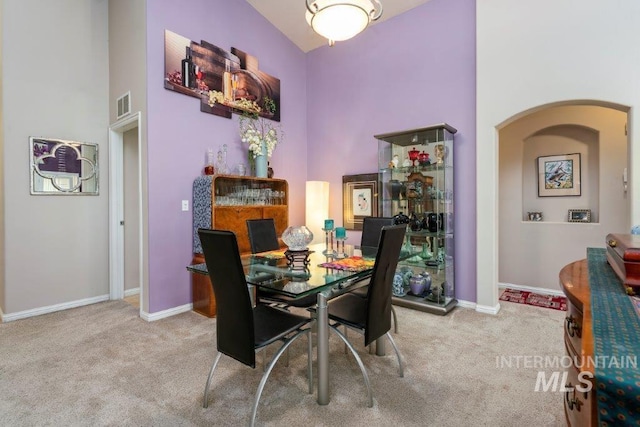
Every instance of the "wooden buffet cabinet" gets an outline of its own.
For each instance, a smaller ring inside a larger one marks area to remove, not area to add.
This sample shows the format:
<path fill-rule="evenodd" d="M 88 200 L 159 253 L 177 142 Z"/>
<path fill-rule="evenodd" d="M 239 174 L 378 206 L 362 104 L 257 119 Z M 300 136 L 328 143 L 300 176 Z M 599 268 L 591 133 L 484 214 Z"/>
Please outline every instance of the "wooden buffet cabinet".
<path fill-rule="evenodd" d="M 559 276 L 560 284 L 568 300 L 568 310 L 564 325 L 564 341 L 567 354 L 573 362 L 582 361 L 579 368 L 574 362 L 568 369 L 567 388 L 578 385 L 584 386 L 585 381 L 590 381 L 592 386 L 590 392 L 581 392 L 574 390 L 564 392 L 564 407 L 567 425 L 580 427 L 593 426 L 598 424 L 595 381 L 590 377 L 595 368 L 592 364 L 594 352 L 594 344 L 591 321 L 591 312 L 589 279 L 587 259 L 568 264 L 560 272 Z M 583 377 L 579 379 L 580 372 L 584 372 Z"/>
<path fill-rule="evenodd" d="M 209 228 L 233 231 L 236 235 L 241 255 L 251 251 L 246 224 L 247 219 L 274 218 L 277 235 L 280 236 L 288 226 L 288 185 L 287 180 L 225 175 L 211 175 L 213 176 L 198 177 L 194 183 L 193 197 L 194 233 L 194 249 L 192 264 L 203 263 L 204 259 L 197 235 L 197 227 Z M 193 310 L 208 317 L 215 317 L 216 310 L 215 299 L 209 277 L 204 275 L 191 273 Z"/>

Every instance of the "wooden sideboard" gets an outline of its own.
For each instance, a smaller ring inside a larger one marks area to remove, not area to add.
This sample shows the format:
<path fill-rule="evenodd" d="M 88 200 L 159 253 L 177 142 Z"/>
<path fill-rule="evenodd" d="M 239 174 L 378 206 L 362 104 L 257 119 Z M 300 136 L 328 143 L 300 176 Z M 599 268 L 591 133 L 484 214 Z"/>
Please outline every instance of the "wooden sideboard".
<path fill-rule="evenodd" d="M 211 182 L 210 187 L 207 180 L 205 186 L 194 184 L 194 224 L 215 229 L 232 230 L 236 235 L 241 255 L 251 251 L 246 223 L 247 219 L 273 218 L 276 226 L 277 235 L 280 236 L 288 226 L 288 185 L 287 180 L 225 175 L 214 175 L 209 178 Z M 191 273 L 193 310 L 208 317 L 215 317 L 216 310 L 215 299 L 209 277 L 204 275 Z M 204 259 L 199 246 L 199 241 L 195 238 L 196 230 L 194 226 L 194 256 L 191 264 L 203 263 Z M 203 211 L 202 206 L 210 207 L 210 212 Z M 201 183 L 206 178 L 200 177 Z"/>
<path fill-rule="evenodd" d="M 581 392 L 576 390 L 564 391 L 564 408 L 568 426 L 582 427 L 593 426 L 598 424 L 595 381 L 591 378 L 594 368 L 592 364 L 594 352 L 594 344 L 592 331 L 589 277 L 586 259 L 570 263 L 560 271 L 559 278 L 561 287 L 568 299 L 568 310 L 564 325 L 564 341 L 567 354 L 573 362 L 571 367 L 567 368 L 568 373 L 566 387 L 570 388 L 577 385 L 584 386 L 586 381 L 591 381 L 591 391 Z M 580 361 L 577 367 L 575 361 Z M 579 377 L 581 371 L 583 376 Z"/>

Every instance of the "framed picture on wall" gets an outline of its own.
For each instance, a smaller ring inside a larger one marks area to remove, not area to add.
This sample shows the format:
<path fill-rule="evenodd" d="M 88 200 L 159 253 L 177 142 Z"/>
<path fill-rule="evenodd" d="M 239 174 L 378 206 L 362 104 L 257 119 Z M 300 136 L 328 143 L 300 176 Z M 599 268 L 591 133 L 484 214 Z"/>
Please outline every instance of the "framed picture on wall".
<path fill-rule="evenodd" d="M 569 196 L 581 196 L 581 174 L 580 153 L 574 153 L 561 155 L 541 156 L 537 158 L 538 163 L 537 167 L 538 175 L 538 197 Z"/>
<path fill-rule="evenodd" d="M 378 217 L 378 173 L 369 174 L 349 175 L 343 176 L 343 224 L 344 228 L 354 230 L 361 230 L 364 217 L 371 216 Z"/>

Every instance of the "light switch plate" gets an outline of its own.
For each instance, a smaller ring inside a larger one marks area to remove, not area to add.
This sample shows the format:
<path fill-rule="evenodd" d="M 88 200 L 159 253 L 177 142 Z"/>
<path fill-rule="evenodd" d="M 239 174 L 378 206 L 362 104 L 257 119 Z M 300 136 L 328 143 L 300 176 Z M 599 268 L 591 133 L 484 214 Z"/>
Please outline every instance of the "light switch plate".
<path fill-rule="evenodd" d="M 189 201 L 187 200 L 182 200 L 182 211 L 189 211 Z"/>

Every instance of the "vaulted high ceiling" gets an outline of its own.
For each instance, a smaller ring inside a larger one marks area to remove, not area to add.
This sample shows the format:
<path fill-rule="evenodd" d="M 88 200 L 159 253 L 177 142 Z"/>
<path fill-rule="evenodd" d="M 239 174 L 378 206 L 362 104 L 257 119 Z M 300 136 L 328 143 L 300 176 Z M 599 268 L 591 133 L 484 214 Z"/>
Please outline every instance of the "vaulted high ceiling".
<path fill-rule="evenodd" d="M 305 0 L 245 0 L 251 5 L 303 51 L 307 52 L 323 45 L 327 44 L 327 40 L 315 33 L 309 26 L 306 21 L 305 16 L 306 9 Z M 425 3 L 430 0 L 380 0 L 383 7 L 383 13 L 380 19 L 372 24 L 375 24 L 405 12 L 415 7 Z"/>

